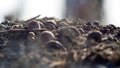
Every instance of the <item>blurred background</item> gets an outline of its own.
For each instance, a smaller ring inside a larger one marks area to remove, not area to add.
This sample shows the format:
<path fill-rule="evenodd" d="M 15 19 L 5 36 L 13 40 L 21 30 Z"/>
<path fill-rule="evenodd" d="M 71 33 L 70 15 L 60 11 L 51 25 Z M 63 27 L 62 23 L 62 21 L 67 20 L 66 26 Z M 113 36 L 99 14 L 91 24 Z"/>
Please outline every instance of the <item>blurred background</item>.
<path fill-rule="evenodd" d="M 0 0 L 0 22 L 2 22 L 3 21 L 5 16 L 7 15 L 11 15 L 15 17 L 16 18 L 23 20 L 25 20 L 33 17 L 40 14 L 42 18 L 43 17 L 52 17 L 63 18 L 67 17 L 72 18 L 80 18 L 86 21 L 94 22 L 92 21 L 96 20 L 101 21 L 103 25 L 104 24 L 113 24 L 119 26 L 120 26 L 120 19 L 119 21 L 120 15 L 120 6 L 119 8 L 120 4 L 119 5 L 120 1 L 120 0 Z"/>

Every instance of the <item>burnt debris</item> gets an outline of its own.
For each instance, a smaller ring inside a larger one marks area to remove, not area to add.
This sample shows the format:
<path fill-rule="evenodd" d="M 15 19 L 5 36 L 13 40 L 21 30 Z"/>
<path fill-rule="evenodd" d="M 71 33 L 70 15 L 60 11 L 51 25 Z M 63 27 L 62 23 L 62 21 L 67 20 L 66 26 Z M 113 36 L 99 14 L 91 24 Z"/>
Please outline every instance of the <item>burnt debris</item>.
<path fill-rule="evenodd" d="M 11 18 L 7 17 L 5 21 L 0 24 L 0 68 L 80 68 L 107 68 L 119 68 L 120 66 L 120 27 L 116 27 L 116 26 L 111 24 L 109 25 L 101 25 L 99 21 L 92 22 L 80 23 L 83 21 L 77 20 L 77 21 L 66 19 L 49 18 L 47 17 L 39 19 L 35 19 L 39 17 L 39 15 L 37 16 L 32 18 L 26 21 L 12 21 Z"/>

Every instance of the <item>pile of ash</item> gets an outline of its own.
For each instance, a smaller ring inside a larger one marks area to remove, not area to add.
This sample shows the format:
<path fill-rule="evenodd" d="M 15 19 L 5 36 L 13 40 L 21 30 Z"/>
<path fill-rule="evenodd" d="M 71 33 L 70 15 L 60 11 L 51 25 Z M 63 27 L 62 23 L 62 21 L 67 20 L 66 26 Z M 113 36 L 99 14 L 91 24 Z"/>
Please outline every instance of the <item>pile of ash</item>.
<path fill-rule="evenodd" d="M 74 20 L 64 19 L 50 18 L 44 17 L 46 18 L 37 19 L 33 19 L 35 18 L 25 21 L 15 21 L 14 23 L 10 21 L 6 21 L 0 24 L 0 68 L 119 68 L 120 66 L 120 27 L 116 27 L 116 26 L 111 24 L 109 25 L 100 25 L 98 21 L 92 22 L 86 22 L 82 20 L 78 19 Z"/>

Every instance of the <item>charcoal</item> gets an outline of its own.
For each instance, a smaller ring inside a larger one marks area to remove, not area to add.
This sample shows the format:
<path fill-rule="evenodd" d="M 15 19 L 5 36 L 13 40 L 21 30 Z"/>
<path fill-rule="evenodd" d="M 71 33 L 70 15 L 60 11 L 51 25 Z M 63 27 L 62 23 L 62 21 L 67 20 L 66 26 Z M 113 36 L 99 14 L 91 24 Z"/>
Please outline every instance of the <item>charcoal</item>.
<path fill-rule="evenodd" d="M 94 31 L 90 33 L 89 33 L 87 37 L 87 39 L 93 39 L 97 42 L 101 42 L 102 37 L 102 33 L 98 31 Z"/>

